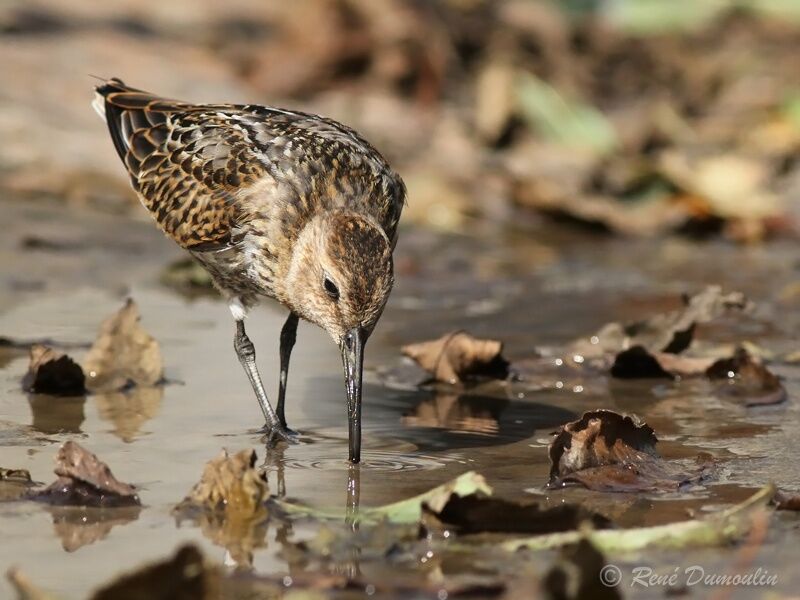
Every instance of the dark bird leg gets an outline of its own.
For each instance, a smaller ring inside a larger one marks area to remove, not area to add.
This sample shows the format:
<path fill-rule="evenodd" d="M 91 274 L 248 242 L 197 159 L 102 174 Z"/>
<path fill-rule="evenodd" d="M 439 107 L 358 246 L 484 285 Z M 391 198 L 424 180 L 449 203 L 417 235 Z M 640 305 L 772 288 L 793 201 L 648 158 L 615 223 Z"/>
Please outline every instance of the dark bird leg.
<path fill-rule="evenodd" d="M 243 319 L 238 319 L 236 323 L 237 330 L 234 340 L 234 347 L 240 362 L 245 370 L 263 413 L 266 421 L 264 429 L 270 439 L 279 438 L 290 441 L 291 437 L 281 424 L 270 404 L 257 368 L 255 360 L 255 348 L 245 331 Z"/>
<path fill-rule="evenodd" d="M 293 347 L 296 341 L 296 335 L 298 323 L 298 317 L 295 313 L 291 312 L 283 326 L 280 336 L 280 375 L 277 408 L 277 415 L 280 423 L 284 428 L 288 429 L 285 416 L 285 398 L 288 375 L 289 362 Z"/>

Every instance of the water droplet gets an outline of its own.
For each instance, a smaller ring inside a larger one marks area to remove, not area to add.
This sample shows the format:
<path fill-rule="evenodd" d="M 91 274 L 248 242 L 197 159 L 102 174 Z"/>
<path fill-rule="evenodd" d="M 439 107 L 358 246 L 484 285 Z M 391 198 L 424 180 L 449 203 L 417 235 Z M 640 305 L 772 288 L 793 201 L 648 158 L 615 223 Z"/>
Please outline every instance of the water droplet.
<path fill-rule="evenodd" d="M 292 577 L 288 575 L 284 577 L 282 581 L 284 586 L 286 587 L 290 587 L 292 585 L 293 581 Z"/>
<path fill-rule="evenodd" d="M 580 364 L 584 362 L 584 357 L 581 355 L 576 354 L 576 355 L 573 356 L 573 361 L 578 364 Z"/>

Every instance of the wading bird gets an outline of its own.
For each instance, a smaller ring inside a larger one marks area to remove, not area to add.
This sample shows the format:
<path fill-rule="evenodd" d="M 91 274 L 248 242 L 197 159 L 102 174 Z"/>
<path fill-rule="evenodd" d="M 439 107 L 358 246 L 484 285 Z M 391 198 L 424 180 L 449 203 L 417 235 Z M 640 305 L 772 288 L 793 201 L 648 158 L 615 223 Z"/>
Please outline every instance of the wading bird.
<path fill-rule="evenodd" d="M 307 113 L 255 105 L 193 104 L 165 99 L 128 86 L 116 78 L 97 86 L 94 107 L 107 122 L 112 141 L 129 174 L 134 191 L 161 229 L 203 265 L 227 301 L 236 324 L 234 348 L 253 388 L 266 420 L 265 431 L 271 439 L 293 439 L 286 423 L 284 409 L 289 359 L 295 342 L 298 319 L 307 320 L 325 329 L 340 347 L 344 369 L 349 430 L 349 460 L 355 463 L 360 461 L 363 348 L 383 310 L 393 284 L 392 254 L 397 238 L 398 223 L 405 200 L 405 185 L 381 155 L 353 130 L 332 120 Z M 256 365 L 254 346 L 245 331 L 244 320 L 248 310 L 263 297 L 272 297 L 291 311 L 280 333 L 280 373 L 277 412 L 271 407 Z"/>

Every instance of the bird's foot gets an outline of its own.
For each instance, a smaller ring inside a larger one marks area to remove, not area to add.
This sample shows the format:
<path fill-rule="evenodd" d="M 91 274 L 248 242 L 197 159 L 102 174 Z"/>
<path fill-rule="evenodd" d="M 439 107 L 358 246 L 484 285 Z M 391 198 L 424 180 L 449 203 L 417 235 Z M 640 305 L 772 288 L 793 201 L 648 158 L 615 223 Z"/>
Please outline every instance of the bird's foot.
<path fill-rule="evenodd" d="M 279 442 L 285 442 L 289 444 L 295 444 L 300 442 L 300 434 L 293 430 L 282 424 L 278 424 L 273 426 L 266 424 L 257 432 L 264 434 L 265 437 L 268 444 L 273 445 Z"/>

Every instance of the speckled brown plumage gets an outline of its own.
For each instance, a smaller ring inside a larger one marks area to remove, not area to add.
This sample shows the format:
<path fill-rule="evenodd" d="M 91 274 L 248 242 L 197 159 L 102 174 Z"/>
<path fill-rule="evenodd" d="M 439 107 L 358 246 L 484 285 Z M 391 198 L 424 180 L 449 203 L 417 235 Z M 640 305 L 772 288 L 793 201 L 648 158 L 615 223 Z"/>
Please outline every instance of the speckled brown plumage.
<path fill-rule="evenodd" d="M 245 296 L 251 304 L 255 293 L 281 297 L 270 281 L 286 273 L 289 248 L 309 219 L 323 211 L 346 208 L 374 219 L 393 244 L 406 193 L 400 178 L 393 172 L 380 154 L 353 130 L 330 119 L 299 112 L 253 105 L 196 105 L 164 99 L 129 87 L 115 78 L 96 88 L 114 145 L 129 172 L 132 186 L 161 229 L 181 246 L 192 251 L 207 266 L 224 292 Z M 258 245 L 261 265 L 248 265 L 228 249 L 248 246 L 248 242 Z M 231 278 L 229 272 L 249 268 L 263 281 L 244 281 L 237 275 Z"/>
<path fill-rule="evenodd" d="M 270 430 L 286 437 L 282 406 L 286 375 L 298 316 L 324 328 L 341 348 L 345 368 L 351 431 L 351 460 L 357 461 L 360 443 L 360 399 L 362 348 L 381 314 L 392 287 L 392 255 L 405 196 L 405 185 L 381 155 L 353 130 L 332 120 L 296 111 L 253 105 L 206 104 L 198 105 L 165 99 L 127 86 L 116 78 L 97 86 L 95 108 L 105 118 L 113 143 L 129 174 L 133 188 L 161 229 L 205 266 L 217 286 L 228 299 L 237 325 L 235 348 L 259 400 Z M 245 311 L 263 296 L 275 298 L 291 311 L 281 336 L 281 379 L 277 414 L 271 409 L 255 366 L 255 350 L 244 330 Z"/>

